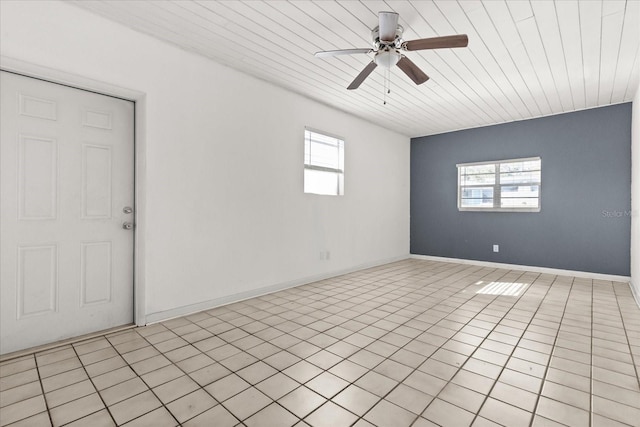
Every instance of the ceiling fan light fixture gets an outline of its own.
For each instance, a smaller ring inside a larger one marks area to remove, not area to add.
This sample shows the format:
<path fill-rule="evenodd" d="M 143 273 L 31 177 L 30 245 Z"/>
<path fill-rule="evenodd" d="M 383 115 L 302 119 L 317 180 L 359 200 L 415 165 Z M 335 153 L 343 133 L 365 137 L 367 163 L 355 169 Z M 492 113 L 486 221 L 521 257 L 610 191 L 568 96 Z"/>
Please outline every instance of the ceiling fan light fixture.
<path fill-rule="evenodd" d="M 385 68 L 390 69 L 397 64 L 401 57 L 401 56 L 397 51 L 388 49 L 388 50 L 379 51 L 375 56 L 374 60 L 377 65 Z"/>

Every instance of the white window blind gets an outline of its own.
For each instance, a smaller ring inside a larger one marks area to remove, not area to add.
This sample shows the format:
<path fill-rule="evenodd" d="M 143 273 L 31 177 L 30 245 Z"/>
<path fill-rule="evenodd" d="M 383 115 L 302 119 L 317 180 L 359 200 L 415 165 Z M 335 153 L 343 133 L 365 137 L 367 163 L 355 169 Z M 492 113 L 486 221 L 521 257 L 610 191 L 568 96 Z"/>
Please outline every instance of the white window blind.
<path fill-rule="evenodd" d="M 541 176 L 541 158 L 528 158 L 474 163 L 458 164 L 458 209 L 462 211 L 500 211 L 523 212 L 540 212 Z"/>
<path fill-rule="evenodd" d="M 325 195 L 344 195 L 344 141 L 340 138 L 306 129 L 305 134 L 304 182 L 304 192 L 309 193 Z"/>

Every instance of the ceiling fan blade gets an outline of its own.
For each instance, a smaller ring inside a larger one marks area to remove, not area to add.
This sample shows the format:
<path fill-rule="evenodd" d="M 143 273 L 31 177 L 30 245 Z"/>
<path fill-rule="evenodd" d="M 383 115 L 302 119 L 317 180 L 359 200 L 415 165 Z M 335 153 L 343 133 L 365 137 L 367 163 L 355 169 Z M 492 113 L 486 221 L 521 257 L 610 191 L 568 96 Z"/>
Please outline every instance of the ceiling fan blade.
<path fill-rule="evenodd" d="M 361 84 L 371 73 L 377 66 L 377 64 L 373 61 L 367 65 L 353 81 L 347 88 L 349 90 L 357 89 Z"/>
<path fill-rule="evenodd" d="M 410 60 L 406 57 L 402 56 L 398 62 L 397 65 L 415 84 L 419 85 L 427 81 L 430 78 Z"/>
<path fill-rule="evenodd" d="M 379 37 L 381 41 L 390 42 L 395 40 L 396 33 L 398 25 L 398 14 L 394 12 L 379 12 Z"/>
<path fill-rule="evenodd" d="M 430 49 L 467 47 L 468 43 L 468 38 L 466 34 L 460 34 L 458 35 L 444 36 L 406 41 L 403 46 L 406 50 L 410 51 Z"/>
<path fill-rule="evenodd" d="M 373 50 L 369 48 L 357 48 L 353 49 L 349 49 L 335 50 L 315 52 L 315 56 L 321 58 L 336 56 L 340 55 L 361 54 L 366 54 L 372 52 Z"/>

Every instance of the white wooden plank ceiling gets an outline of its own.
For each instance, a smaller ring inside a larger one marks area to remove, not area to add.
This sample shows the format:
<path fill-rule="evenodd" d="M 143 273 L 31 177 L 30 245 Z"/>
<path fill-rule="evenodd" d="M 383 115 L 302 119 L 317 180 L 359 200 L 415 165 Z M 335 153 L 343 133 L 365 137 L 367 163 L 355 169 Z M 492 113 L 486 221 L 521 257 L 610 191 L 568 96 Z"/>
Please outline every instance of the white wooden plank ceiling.
<path fill-rule="evenodd" d="M 629 101 L 633 98 L 640 76 L 640 1 L 634 0 L 485 0 L 472 0 L 260 1 L 163 0 L 159 1 L 81 1 L 72 2 L 80 7 L 198 54 L 410 136 L 420 136 L 577 110 Z M 377 11 L 399 12 L 405 40 L 464 33 L 470 38 L 468 48 L 415 51 L 405 54 L 431 77 L 426 83 L 416 87 L 397 67 L 391 70 L 391 92 L 383 105 L 384 69 L 379 66 L 357 90 L 347 91 L 346 87 L 372 58 L 365 55 L 344 56 L 322 59 L 312 56 L 316 51 L 371 46 L 370 30 L 378 24 Z"/>

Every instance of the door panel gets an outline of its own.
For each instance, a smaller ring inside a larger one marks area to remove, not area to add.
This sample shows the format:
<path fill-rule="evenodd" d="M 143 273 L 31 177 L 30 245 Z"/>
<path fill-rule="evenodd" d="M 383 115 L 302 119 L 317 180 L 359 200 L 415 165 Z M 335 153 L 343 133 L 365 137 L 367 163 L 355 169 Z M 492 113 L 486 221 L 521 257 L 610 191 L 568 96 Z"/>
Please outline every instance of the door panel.
<path fill-rule="evenodd" d="M 0 350 L 1 354 L 130 323 L 133 319 L 133 230 L 122 229 L 122 222 L 134 222 L 134 213 L 124 213 L 124 207 L 134 207 L 134 103 L 127 101 L 1 71 L 0 182 Z"/>

